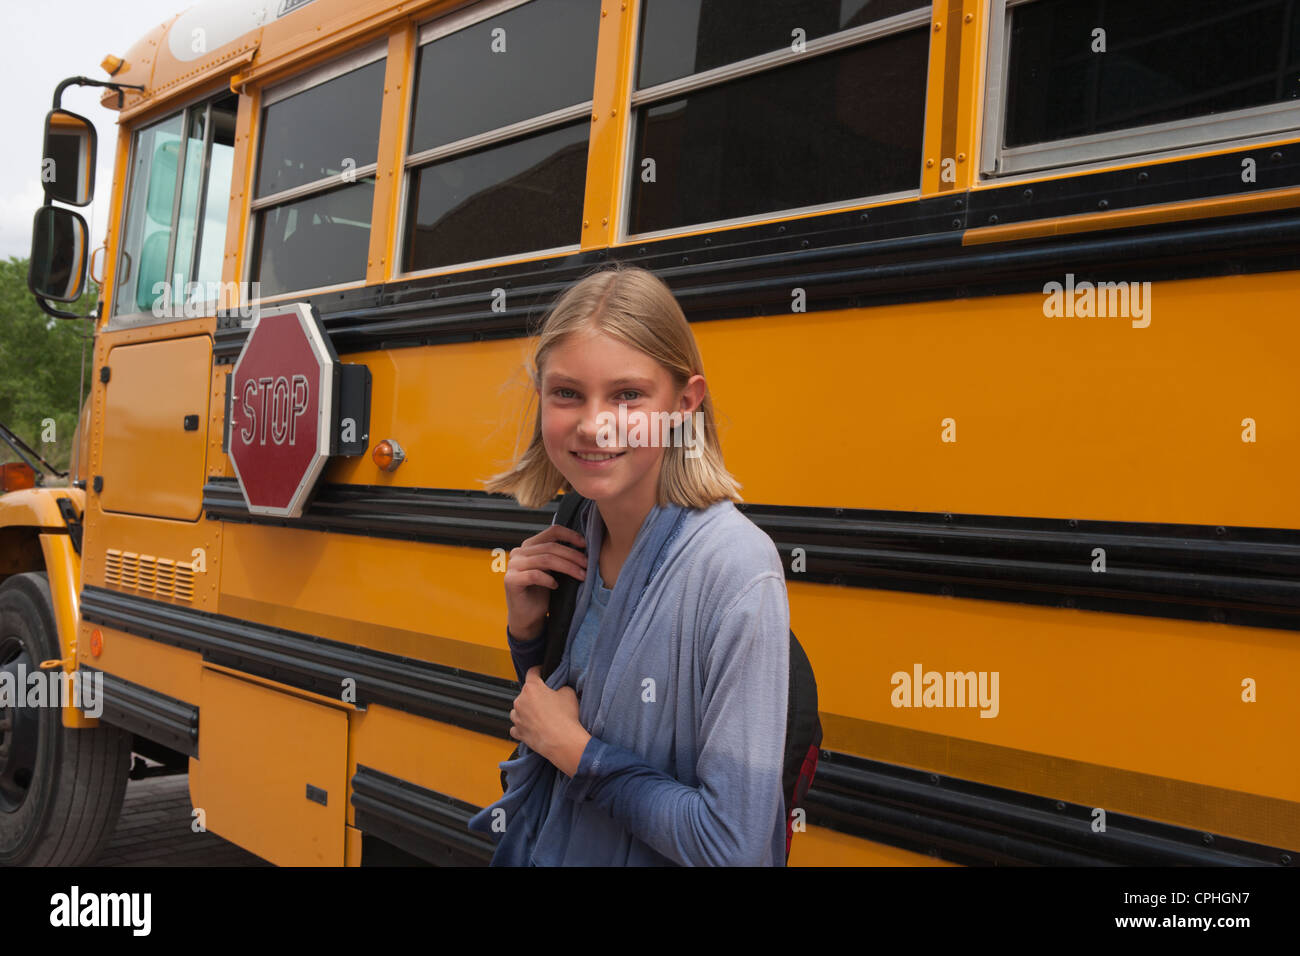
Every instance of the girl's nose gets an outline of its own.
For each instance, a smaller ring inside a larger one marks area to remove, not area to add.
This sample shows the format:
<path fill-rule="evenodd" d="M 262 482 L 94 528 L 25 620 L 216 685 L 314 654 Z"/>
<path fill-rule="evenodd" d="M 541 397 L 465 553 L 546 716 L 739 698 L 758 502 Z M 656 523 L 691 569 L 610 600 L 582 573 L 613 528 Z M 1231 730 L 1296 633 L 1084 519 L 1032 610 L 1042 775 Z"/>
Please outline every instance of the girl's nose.
<path fill-rule="evenodd" d="M 594 441 L 598 428 L 598 419 L 599 409 L 588 408 L 583 410 L 578 422 L 577 431 L 579 438 L 586 442 Z"/>
<path fill-rule="evenodd" d="M 609 410 L 599 406 L 593 406 L 583 410 L 577 429 L 579 439 L 589 446 L 594 444 L 601 430 L 602 420 L 600 416 Z"/>

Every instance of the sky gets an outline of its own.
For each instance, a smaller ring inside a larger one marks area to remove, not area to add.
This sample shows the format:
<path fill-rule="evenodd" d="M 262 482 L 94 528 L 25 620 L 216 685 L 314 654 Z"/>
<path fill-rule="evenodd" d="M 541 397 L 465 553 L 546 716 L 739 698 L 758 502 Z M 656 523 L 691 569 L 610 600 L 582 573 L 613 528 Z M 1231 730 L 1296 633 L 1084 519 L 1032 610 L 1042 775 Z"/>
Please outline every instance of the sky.
<path fill-rule="evenodd" d="M 0 259 L 29 255 L 33 214 L 43 201 L 40 173 L 44 117 L 51 107 L 54 89 L 61 80 L 78 74 L 101 81 L 110 79 L 99 64 L 110 53 L 121 57 L 143 34 L 194 4 L 192 0 L 39 0 L 35 2 L 0 0 L 6 35 L 6 54 L 0 60 L 0 89 L 7 91 L 0 103 L 3 135 L 0 150 Z M 102 88 L 74 87 L 64 93 L 62 106 L 95 122 L 98 138 L 95 202 L 79 211 L 90 225 L 92 250 L 103 242 L 107 221 L 118 114 L 99 105 Z"/>

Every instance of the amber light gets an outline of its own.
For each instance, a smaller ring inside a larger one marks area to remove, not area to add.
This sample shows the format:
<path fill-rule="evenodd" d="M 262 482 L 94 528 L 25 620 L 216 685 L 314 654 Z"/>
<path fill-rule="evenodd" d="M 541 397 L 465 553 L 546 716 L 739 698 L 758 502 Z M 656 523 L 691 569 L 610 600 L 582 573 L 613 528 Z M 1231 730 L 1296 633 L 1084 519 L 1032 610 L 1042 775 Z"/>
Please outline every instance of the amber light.
<path fill-rule="evenodd" d="M 7 492 L 35 487 L 35 472 L 31 466 L 20 462 L 14 462 L 0 465 L 0 490 Z"/>
<path fill-rule="evenodd" d="M 102 631 L 97 628 L 91 632 L 90 639 L 90 652 L 92 656 L 97 658 L 102 654 L 103 636 Z"/>
<path fill-rule="evenodd" d="M 404 451 L 396 441 L 386 439 L 377 443 L 372 452 L 372 460 L 382 470 L 392 472 L 405 460 Z"/>

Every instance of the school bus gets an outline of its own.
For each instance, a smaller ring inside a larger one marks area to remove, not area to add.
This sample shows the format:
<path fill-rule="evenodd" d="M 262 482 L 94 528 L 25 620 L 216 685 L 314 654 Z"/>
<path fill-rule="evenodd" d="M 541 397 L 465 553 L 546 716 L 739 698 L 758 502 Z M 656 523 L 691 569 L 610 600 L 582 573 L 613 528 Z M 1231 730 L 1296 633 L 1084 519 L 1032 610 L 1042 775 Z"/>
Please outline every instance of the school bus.
<path fill-rule="evenodd" d="M 486 863 L 492 846 L 464 822 L 499 795 L 514 674 L 503 636 L 502 555 L 552 518 L 481 489 L 516 453 L 531 394 L 523 369 L 534 324 L 561 288 L 616 260 L 652 268 L 681 300 L 704 355 L 728 467 L 743 484 L 743 511 L 776 542 L 787 568 L 792 623 L 816 670 L 825 738 L 817 778 L 797 816 L 791 864 L 1295 864 L 1299 845 L 1300 505 L 1293 488 L 1300 457 L 1300 13 L 1292 1 L 1107 4 L 1097 0 L 483 0 L 283 0 L 262 6 L 206 0 L 104 61 L 102 104 L 120 116 L 81 467 L 72 488 L 22 488 L 0 498 L 5 654 L 102 683 L 102 713 L 67 705 L 56 720 L 8 709 L 0 792 L 6 862 L 89 861 L 113 827 L 132 751 L 188 776 L 196 823 L 276 864 Z M 52 127 L 83 173 L 36 214 L 31 285 L 57 315 L 82 287 L 90 240 L 77 212 L 96 143 L 64 116 Z"/>

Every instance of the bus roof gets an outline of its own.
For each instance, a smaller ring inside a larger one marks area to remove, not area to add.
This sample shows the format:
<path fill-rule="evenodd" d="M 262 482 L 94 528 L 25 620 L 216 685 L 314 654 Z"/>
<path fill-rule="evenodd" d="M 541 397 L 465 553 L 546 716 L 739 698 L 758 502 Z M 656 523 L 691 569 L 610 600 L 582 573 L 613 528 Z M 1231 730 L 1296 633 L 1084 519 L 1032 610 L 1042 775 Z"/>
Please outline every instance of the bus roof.
<path fill-rule="evenodd" d="M 387 0 L 203 0 L 145 34 L 119 59 L 110 55 L 103 64 L 117 82 L 145 86 L 143 93 L 128 90 L 120 107 L 117 92 L 106 91 L 100 102 L 108 109 L 120 110 L 122 121 L 220 76 L 237 72 L 263 74 L 316 49 L 346 45 L 352 38 L 410 14 L 413 10 L 460 5 L 446 0 L 401 3 Z"/>

